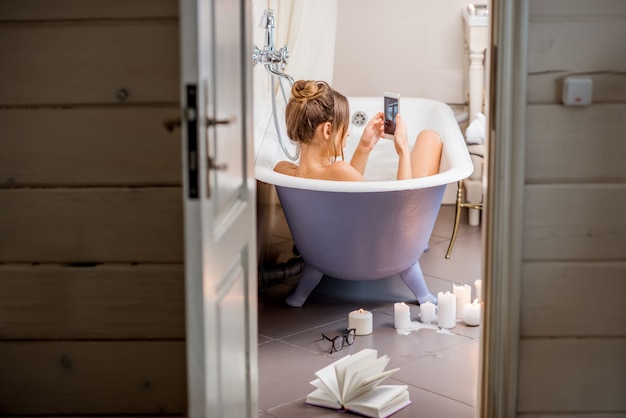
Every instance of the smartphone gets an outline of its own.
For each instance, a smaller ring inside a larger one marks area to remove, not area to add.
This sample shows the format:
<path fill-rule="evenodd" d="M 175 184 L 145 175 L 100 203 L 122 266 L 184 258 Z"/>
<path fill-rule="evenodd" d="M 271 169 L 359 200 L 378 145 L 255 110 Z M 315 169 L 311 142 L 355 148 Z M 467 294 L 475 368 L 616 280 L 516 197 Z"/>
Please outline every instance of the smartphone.
<path fill-rule="evenodd" d="M 396 127 L 396 116 L 399 112 L 399 103 L 400 95 L 396 93 L 388 92 L 384 92 L 384 126 L 385 138 L 393 140 L 394 135 Z"/>

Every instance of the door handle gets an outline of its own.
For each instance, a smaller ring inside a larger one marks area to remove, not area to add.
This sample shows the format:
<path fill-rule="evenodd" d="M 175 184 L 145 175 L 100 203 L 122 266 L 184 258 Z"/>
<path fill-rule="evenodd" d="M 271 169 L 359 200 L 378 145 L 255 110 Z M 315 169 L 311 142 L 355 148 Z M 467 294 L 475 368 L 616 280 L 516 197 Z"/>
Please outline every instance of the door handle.
<path fill-rule="evenodd" d="M 216 163 L 214 157 L 208 157 L 208 166 L 209 170 L 221 171 L 225 171 L 228 169 L 228 165 L 225 163 Z M 219 119 L 207 118 L 207 127 L 218 125 L 227 125 L 235 121 L 235 116 L 231 116 L 230 118 L 224 119 Z"/>
<path fill-rule="evenodd" d="M 226 119 L 219 119 L 207 118 L 207 126 L 224 125 L 230 124 L 231 123 L 235 121 L 235 117 L 231 116 L 230 118 Z"/>
<path fill-rule="evenodd" d="M 182 123 L 181 118 L 176 118 L 163 121 L 163 125 L 168 132 L 173 132 L 176 128 L 180 128 Z M 206 118 L 207 126 L 226 125 L 236 121 L 234 116 L 227 119 L 220 119 Z M 185 114 L 185 118 L 187 121 L 191 121 L 195 120 L 195 112 L 190 109 L 186 109 Z"/>
<path fill-rule="evenodd" d="M 226 171 L 228 167 L 229 166 L 225 163 L 216 163 L 214 158 L 209 156 L 208 161 L 208 167 L 210 170 L 221 171 Z"/>

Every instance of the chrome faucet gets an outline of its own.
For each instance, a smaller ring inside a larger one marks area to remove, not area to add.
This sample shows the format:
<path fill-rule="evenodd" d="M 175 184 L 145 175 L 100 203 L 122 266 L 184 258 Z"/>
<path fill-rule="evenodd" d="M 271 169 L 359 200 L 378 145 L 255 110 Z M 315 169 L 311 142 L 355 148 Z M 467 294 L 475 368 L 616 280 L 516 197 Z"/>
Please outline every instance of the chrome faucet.
<path fill-rule="evenodd" d="M 271 73 L 279 77 L 287 79 L 292 86 L 294 82 L 292 77 L 283 72 L 289 59 L 289 52 L 287 44 L 278 50 L 274 48 L 275 38 L 274 34 L 275 26 L 274 10 L 270 9 L 266 9 L 261 19 L 259 27 L 265 28 L 265 44 L 262 50 L 255 45 L 252 56 L 253 64 L 261 63 Z"/>

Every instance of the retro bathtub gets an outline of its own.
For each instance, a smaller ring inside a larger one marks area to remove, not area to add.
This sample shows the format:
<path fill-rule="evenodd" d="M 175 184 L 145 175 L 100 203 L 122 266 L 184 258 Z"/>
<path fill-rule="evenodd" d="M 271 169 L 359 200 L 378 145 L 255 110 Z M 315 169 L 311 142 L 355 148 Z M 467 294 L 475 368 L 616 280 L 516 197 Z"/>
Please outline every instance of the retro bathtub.
<path fill-rule="evenodd" d="M 401 98 L 400 111 L 406 121 L 410 142 L 422 129 L 432 129 L 440 133 L 444 145 L 439 173 L 430 177 L 396 181 L 397 158 L 392 141 L 381 139 L 370 155 L 365 175 L 367 182 L 341 182 L 298 178 L 273 172 L 274 165 L 284 158 L 275 133 L 267 132 L 258 149 L 255 165 L 256 178 L 263 183 L 274 184 L 295 244 L 304 262 L 299 282 L 294 292 L 286 301 L 289 306 L 301 307 L 324 275 L 345 280 L 369 280 L 386 278 L 399 274 L 404 282 L 417 298 L 418 303 L 429 301 L 436 303 L 436 299 L 428 290 L 419 263 L 419 258 L 425 250 L 439 211 L 446 185 L 469 176 L 474 169 L 461 132 L 451 108 L 442 102 L 421 98 Z M 364 125 L 382 106 L 382 97 L 349 97 L 352 119 L 347 146 L 344 151 L 346 160 L 350 159 L 360 137 Z"/>

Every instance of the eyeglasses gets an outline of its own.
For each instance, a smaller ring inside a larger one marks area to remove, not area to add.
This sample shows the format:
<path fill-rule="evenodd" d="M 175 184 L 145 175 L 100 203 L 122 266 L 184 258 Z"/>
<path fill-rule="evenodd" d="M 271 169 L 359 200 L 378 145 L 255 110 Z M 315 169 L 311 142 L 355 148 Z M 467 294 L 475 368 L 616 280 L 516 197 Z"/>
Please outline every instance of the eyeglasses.
<path fill-rule="evenodd" d="M 329 340 L 332 344 L 330 354 L 334 352 L 340 351 L 345 345 L 353 345 L 355 338 L 355 334 L 356 328 L 352 328 L 346 330 L 342 332 L 342 334 L 337 336 L 332 339 L 328 337 L 323 333 L 322 334 L 323 340 Z"/>

